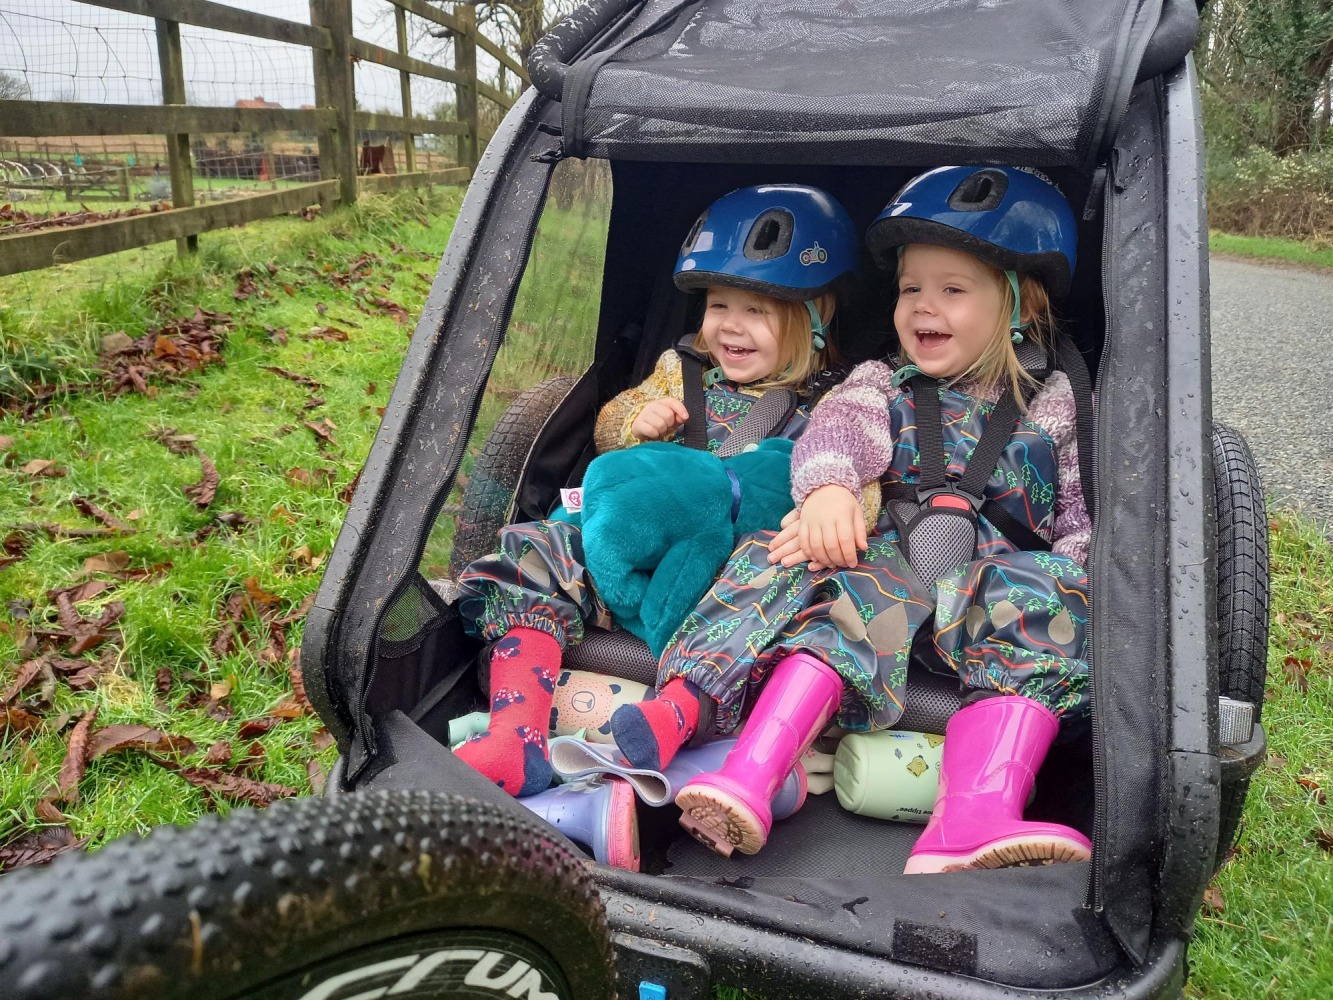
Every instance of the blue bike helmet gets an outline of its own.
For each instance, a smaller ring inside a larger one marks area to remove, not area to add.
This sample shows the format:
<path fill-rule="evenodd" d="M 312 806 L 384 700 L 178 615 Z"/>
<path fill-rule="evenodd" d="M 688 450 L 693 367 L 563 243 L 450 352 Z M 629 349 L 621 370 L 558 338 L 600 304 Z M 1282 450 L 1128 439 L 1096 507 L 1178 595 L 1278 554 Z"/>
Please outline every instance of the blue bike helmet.
<path fill-rule="evenodd" d="M 677 287 L 688 292 L 714 286 L 734 287 L 792 301 L 808 301 L 830 291 L 856 271 L 858 251 L 855 228 L 845 209 L 833 197 L 814 187 L 792 184 L 769 184 L 738 189 L 714 201 L 697 220 L 682 245 L 673 276 Z"/>
<path fill-rule="evenodd" d="M 944 166 L 911 179 L 871 224 L 865 239 L 880 267 L 893 269 L 897 248 L 913 243 L 938 245 L 967 252 L 1005 272 L 1031 272 L 1041 279 L 1052 300 L 1063 300 L 1069 290 L 1076 260 L 1077 233 L 1075 215 L 1057 186 L 1038 171 L 1013 167 Z"/>

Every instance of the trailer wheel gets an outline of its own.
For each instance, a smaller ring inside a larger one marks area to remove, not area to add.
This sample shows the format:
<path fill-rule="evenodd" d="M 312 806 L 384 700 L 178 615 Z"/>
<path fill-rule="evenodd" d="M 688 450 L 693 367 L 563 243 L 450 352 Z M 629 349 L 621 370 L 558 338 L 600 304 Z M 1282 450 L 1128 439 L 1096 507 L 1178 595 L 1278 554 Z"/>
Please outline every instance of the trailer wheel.
<path fill-rule="evenodd" d="M 1251 450 L 1242 435 L 1230 426 L 1215 422 L 1212 435 L 1217 555 L 1219 695 L 1253 704 L 1256 725 L 1261 717 L 1266 679 L 1269 624 L 1269 569 L 1268 524 L 1261 481 Z M 1248 774 L 1222 786 L 1217 866 L 1224 861 L 1236 834 L 1251 779 Z"/>
<path fill-rule="evenodd" d="M 150 996 L 170 1000 L 336 1000 L 354 995 L 458 1000 L 502 995 L 608 1000 L 615 996 L 613 957 L 603 907 L 584 861 L 543 834 L 539 824 L 473 800 L 423 792 L 377 792 L 281 802 L 266 811 L 240 810 L 183 828 L 161 827 L 144 838 L 123 838 L 90 855 L 64 856 L 46 870 L 20 870 L 0 880 L 0 980 L 13 1000 L 128 999 Z"/>
<path fill-rule="evenodd" d="M 474 560 L 495 551 L 498 531 L 507 524 L 517 484 L 531 448 L 544 423 L 578 381 L 572 377 L 556 377 L 539 383 L 526 390 L 508 406 L 483 444 L 463 493 L 455 527 L 448 574 L 454 580 Z"/>

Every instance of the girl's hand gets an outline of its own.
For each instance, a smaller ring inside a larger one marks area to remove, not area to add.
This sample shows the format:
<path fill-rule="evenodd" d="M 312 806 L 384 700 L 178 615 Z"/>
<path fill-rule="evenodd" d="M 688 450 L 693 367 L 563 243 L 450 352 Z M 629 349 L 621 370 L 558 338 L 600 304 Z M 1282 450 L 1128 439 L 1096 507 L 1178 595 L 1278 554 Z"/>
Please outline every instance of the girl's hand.
<path fill-rule="evenodd" d="M 798 543 L 800 551 L 807 555 L 813 564 L 817 563 L 830 567 L 854 567 L 858 560 L 858 552 L 867 548 L 867 534 L 861 507 L 854 494 L 848 488 L 835 484 L 829 484 L 816 489 L 808 495 L 800 510 L 798 525 Z"/>
<path fill-rule="evenodd" d="M 799 542 L 800 514 L 799 510 L 793 510 L 784 517 L 781 523 L 781 529 L 769 543 L 770 552 L 769 559 L 771 564 L 781 563 L 785 568 L 809 562 L 809 569 L 816 572 L 826 567 L 821 564 L 810 562 L 808 555 L 802 550 Z"/>
<path fill-rule="evenodd" d="M 663 397 L 650 402 L 645 406 L 631 426 L 631 433 L 642 441 L 654 441 L 669 440 L 688 419 L 688 411 L 682 402 L 671 397 Z"/>

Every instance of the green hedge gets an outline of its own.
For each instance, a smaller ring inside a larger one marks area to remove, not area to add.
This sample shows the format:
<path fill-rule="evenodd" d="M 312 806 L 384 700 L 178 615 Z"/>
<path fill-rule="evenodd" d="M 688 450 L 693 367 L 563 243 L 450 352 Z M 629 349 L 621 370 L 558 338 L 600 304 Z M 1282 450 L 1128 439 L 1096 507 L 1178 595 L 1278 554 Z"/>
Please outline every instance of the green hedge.
<path fill-rule="evenodd" d="M 1215 161 L 1210 165 L 1208 183 L 1210 228 L 1230 233 L 1254 236 L 1273 236 L 1299 240 L 1319 249 L 1333 249 L 1333 151 L 1299 153 L 1280 158 L 1265 149 L 1254 149 L 1233 160 Z"/>

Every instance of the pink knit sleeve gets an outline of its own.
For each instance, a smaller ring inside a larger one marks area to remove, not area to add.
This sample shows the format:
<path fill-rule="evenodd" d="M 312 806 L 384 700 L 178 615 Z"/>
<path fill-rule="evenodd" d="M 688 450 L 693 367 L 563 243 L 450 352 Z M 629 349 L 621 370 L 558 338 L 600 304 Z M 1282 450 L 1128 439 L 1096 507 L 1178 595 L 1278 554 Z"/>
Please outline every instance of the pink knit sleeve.
<path fill-rule="evenodd" d="M 812 491 L 824 485 L 835 484 L 846 486 L 860 501 L 862 485 L 876 480 L 888 469 L 893 446 L 890 404 L 901 392 L 892 384 L 892 370 L 881 361 L 868 361 L 857 366 L 844 381 L 827 395 L 813 411 L 810 422 L 795 445 L 792 462 L 793 499 L 799 507 Z"/>
<path fill-rule="evenodd" d="M 1057 554 L 1066 556 L 1086 569 L 1091 535 L 1091 520 L 1084 500 L 1079 462 L 1076 405 L 1067 377 L 1063 372 L 1053 373 L 1028 409 L 1028 419 L 1045 429 L 1053 438 L 1057 447 L 1059 474 L 1052 550 Z"/>

